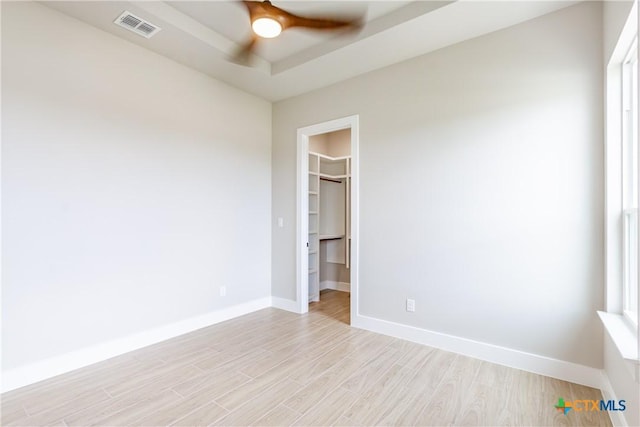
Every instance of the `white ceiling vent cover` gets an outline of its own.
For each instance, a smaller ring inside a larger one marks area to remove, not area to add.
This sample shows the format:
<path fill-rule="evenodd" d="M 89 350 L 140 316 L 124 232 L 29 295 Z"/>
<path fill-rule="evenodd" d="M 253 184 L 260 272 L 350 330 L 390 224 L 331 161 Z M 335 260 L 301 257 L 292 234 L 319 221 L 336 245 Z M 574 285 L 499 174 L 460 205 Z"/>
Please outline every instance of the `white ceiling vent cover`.
<path fill-rule="evenodd" d="M 137 34 L 146 38 L 150 38 L 151 37 L 161 30 L 161 28 L 125 10 L 114 22 L 115 24 L 127 29 Z"/>

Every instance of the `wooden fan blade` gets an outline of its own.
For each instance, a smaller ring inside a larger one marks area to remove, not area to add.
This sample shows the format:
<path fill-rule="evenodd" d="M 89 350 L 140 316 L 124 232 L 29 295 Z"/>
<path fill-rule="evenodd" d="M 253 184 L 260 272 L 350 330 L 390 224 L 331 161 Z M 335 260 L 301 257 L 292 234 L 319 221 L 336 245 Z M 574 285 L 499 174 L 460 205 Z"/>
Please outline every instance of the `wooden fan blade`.
<path fill-rule="evenodd" d="M 231 56 L 229 58 L 230 61 L 243 66 L 252 66 L 252 54 L 258 39 L 254 34 L 248 43 L 242 46 Z"/>
<path fill-rule="evenodd" d="M 320 30 L 349 29 L 360 29 L 362 26 L 362 17 L 348 17 L 343 18 L 329 17 L 303 17 L 286 11 L 276 6 L 272 5 L 270 1 L 258 1 L 242 0 L 249 13 L 251 21 L 260 16 L 267 16 L 277 20 L 281 25 L 283 30 L 292 27 L 301 27 Z"/>
<path fill-rule="evenodd" d="M 264 8 L 263 3 L 258 1 L 242 0 L 243 5 L 244 4 L 247 9 L 249 13 L 251 18 L 257 13 L 264 12 Z"/>
<path fill-rule="evenodd" d="M 339 19 L 334 17 L 312 17 L 304 17 L 293 14 L 279 8 L 280 13 L 282 13 L 286 20 L 286 28 L 293 27 L 300 27 L 319 30 L 351 29 L 360 29 L 362 26 L 362 18 L 343 18 Z M 278 9 L 274 6 L 271 7 Z"/>

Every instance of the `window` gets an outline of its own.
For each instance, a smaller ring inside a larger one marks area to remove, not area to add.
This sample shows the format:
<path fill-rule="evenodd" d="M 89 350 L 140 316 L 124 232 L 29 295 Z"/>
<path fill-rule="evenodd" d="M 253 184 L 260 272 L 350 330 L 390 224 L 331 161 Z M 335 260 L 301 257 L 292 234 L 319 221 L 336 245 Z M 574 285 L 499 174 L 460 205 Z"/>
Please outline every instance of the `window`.
<path fill-rule="evenodd" d="M 637 39 L 636 37 L 628 50 L 622 65 L 622 167 L 623 219 L 623 278 L 622 303 L 624 315 L 637 327 L 638 321 L 638 235 L 639 230 L 638 217 L 638 195 L 639 191 L 638 160 L 638 65 Z"/>
<path fill-rule="evenodd" d="M 638 139 L 639 89 L 638 72 L 638 0 L 633 4 L 607 63 L 606 76 L 605 178 L 605 298 L 604 311 L 597 312 L 608 335 L 615 345 L 623 359 L 631 363 L 632 372 L 640 372 L 640 358 L 638 351 L 640 340 L 639 316 L 640 246 L 640 149 Z"/>

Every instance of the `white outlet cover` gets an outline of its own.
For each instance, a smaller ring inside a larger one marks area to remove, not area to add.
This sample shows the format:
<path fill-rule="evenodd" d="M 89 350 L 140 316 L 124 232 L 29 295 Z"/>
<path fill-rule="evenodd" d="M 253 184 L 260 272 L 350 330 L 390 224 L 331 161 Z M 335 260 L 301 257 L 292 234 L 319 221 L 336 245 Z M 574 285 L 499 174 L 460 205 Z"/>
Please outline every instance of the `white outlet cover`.
<path fill-rule="evenodd" d="M 226 296 L 226 288 L 225 286 L 221 286 L 219 290 L 220 294 L 220 296 Z"/>
<path fill-rule="evenodd" d="M 406 302 L 406 310 L 409 312 L 415 312 L 415 300 L 411 299 L 407 299 Z"/>

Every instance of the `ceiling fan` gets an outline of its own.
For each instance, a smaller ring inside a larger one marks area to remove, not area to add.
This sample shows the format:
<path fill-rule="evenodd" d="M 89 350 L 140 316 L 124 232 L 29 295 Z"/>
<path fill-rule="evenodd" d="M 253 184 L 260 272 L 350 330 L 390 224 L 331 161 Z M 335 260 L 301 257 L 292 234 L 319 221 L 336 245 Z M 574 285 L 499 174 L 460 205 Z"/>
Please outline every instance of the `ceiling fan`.
<path fill-rule="evenodd" d="M 275 38 L 283 31 L 289 28 L 296 27 L 322 31 L 345 30 L 356 30 L 362 28 L 362 17 L 305 17 L 293 14 L 273 5 L 270 0 L 258 1 L 241 0 L 248 12 L 253 32 L 250 41 L 241 48 L 231 60 L 242 65 L 248 65 L 251 54 L 255 48 L 259 38 Z"/>

